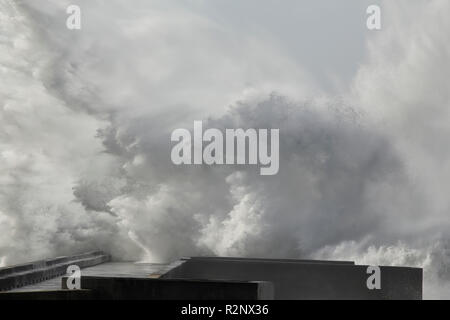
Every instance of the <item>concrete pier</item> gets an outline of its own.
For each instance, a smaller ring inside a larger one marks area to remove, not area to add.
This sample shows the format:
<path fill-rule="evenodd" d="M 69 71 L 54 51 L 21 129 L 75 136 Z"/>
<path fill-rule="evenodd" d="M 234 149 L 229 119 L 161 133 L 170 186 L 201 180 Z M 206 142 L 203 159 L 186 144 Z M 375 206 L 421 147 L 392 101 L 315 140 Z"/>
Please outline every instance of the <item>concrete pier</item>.
<path fill-rule="evenodd" d="M 82 255 L 44 260 L 0 269 L 0 287 L 5 291 L 0 294 L 0 300 L 8 299 L 60 299 L 67 300 L 90 299 L 138 299 L 161 300 L 183 299 L 196 300 L 208 299 L 217 300 L 223 299 L 234 300 L 286 299 L 290 300 L 303 299 L 403 299 L 422 299 L 422 268 L 380 266 L 381 287 L 377 289 L 369 289 L 367 285 L 368 273 L 368 266 L 358 265 L 351 261 L 331 261 L 284 259 L 217 257 L 192 257 L 182 258 L 169 264 L 161 264 L 126 262 L 109 262 L 110 257 L 99 251 Z M 81 267 L 81 290 L 67 290 L 66 268 L 74 263 Z"/>

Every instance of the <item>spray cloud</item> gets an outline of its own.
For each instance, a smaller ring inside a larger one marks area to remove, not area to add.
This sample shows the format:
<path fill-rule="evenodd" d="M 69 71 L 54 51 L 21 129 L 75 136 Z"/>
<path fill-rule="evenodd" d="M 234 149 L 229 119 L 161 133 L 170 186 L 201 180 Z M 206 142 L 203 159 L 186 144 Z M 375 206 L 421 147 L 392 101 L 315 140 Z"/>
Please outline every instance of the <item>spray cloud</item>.
<path fill-rule="evenodd" d="M 367 55 L 347 85 L 339 86 L 338 94 L 329 91 L 293 56 L 271 36 L 250 25 L 244 33 L 202 11 L 202 2 L 135 1 L 132 6 L 122 1 L 77 1 L 83 12 L 83 28 L 78 32 L 64 28 L 66 1 L 0 1 L 0 73 L 3 80 L 0 89 L 0 263 L 6 264 L 95 248 L 106 250 L 118 258 L 166 261 L 183 255 L 204 254 L 280 257 L 314 257 L 355 260 L 360 263 L 424 266 L 426 272 L 425 297 L 449 297 L 449 190 L 450 166 L 448 160 L 450 89 L 447 80 L 450 60 L 449 21 L 445 15 L 450 5 L 446 0 L 383 2 L 384 28 L 367 39 Z M 253 166 L 212 166 L 176 167 L 170 160 L 170 134 L 175 128 L 188 127 L 196 119 L 203 119 L 204 128 L 280 128 L 279 173 L 272 176 L 260 176 Z"/>

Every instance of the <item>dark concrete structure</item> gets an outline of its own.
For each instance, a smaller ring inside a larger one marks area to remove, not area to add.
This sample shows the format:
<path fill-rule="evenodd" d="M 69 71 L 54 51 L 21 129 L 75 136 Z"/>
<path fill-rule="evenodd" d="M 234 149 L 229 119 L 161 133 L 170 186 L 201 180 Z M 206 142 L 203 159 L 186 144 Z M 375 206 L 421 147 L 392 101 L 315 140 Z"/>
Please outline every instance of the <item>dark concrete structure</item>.
<path fill-rule="evenodd" d="M 274 299 L 408 299 L 422 299 L 422 269 L 402 267 L 381 267 L 381 289 L 370 290 L 367 286 L 367 266 L 357 265 L 351 262 L 269 259 L 210 258 L 193 257 L 184 259 L 160 277 L 166 279 L 201 279 L 242 280 L 263 280 L 272 282 L 274 286 Z"/>
<path fill-rule="evenodd" d="M 0 296 L 0 300 L 19 299 L 62 299 L 66 300 L 89 299 L 143 299 L 160 300 L 183 299 L 195 300 L 210 299 L 250 300 L 289 299 L 422 299 L 422 269 L 405 267 L 380 267 L 381 274 L 381 288 L 372 290 L 367 287 L 367 267 L 350 261 L 333 261 L 221 257 L 199 257 L 183 258 L 167 265 L 162 264 L 123 262 L 110 262 L 110 257 L 102 252 L 94 252 L 86 254 L 39 261 L 0 269 Z M 81 290 L 68 290 L 65 273 L 68 266 L 74 264 L 82 268 L 81 283 Z"/>
<path fill-rule="evenodd" d="M 81 278 L 81 285 L 83 289 L 93 290 L 101 299 L 126 300 L 130 299 L 169 300 L 258 300 L 269 300 L 273 299 L 273 286 L 270 282 L 258 281 L 240 281 L 176 279 L 167 280 L 118 277 L 114 278 L 102 277 L 88 277 Z"/>

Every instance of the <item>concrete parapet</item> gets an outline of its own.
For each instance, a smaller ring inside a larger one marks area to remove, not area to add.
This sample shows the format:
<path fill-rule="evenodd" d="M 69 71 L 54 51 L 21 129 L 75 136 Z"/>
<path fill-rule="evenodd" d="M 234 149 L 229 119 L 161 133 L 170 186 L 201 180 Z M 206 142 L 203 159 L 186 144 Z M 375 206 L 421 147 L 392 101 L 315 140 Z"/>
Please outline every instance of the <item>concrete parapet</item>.
<path fill-rule="evenodd" d="M 99 299 L 121 299 L 158 300 L 220 300 L 224 299 L 229 300 L 268 300 L 273 299 L 273 287 L 271 283 L 264 281 L 204 280 L 182 279 L 166 279 L 168 280 L 119 277 L 105 277 L 81 276 L 81 288 L 91 290 Z"/>
<path fill-rule="evenodd" d="M 71 265 L 76 265 L 82 268 L 92 266 L 106 262 L 110 260 L 110 256 L 98 251 L 78 255 L 59 257 L 58 258 L 36 261 L 25 264 L 1 268 L 0 269 L 0 291 L 4 291 L 36 283 L 43 281 L 66 274 L 67 267 Z"/>

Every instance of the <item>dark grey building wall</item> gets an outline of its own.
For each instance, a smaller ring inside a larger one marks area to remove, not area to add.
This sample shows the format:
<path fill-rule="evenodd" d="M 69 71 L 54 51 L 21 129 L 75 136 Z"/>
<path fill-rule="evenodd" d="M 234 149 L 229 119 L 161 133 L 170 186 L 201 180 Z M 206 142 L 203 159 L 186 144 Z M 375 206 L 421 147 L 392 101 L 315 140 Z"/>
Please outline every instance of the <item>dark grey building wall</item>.
<path fill-rule="evenodd" d="M 157 279 L 128 278 L 124 277 L 81 277 L 81 285 L 82 289 L 91 290 L 97 298 L 103 299 L 124 300 L 130 299 L 149 300 L 257 300 L 269 300 L 273 299 L 273 285 L 267 282 L 257 281 L 248 282 L 246 281 L 233 281 L 189 280 L 182 279 L 176 280 L 167 279 L 163 280 Z"/>
<path fill-rule="evenodd" d="M 179 278 L 184 279 L 205 279 L 269 281 L 274 284 L 274 299 L 422 299 L 422 269 L 403 267 L 381 267 L 381 290 L 369 290 L 366 285 L 368 276 L 366 266 L 347 264 L 333 264 L 284 261 L 280 260 L 224 259 L 198 259 L 194 258 L 186 260 L 162 276 L 162 278 L 171 279 Z"/>

